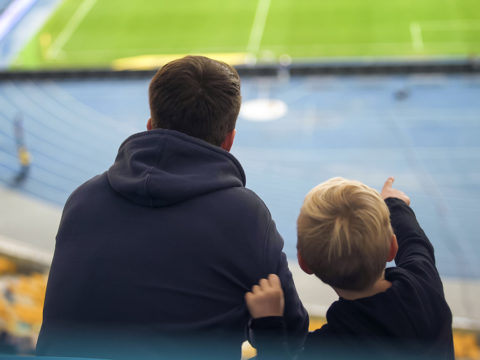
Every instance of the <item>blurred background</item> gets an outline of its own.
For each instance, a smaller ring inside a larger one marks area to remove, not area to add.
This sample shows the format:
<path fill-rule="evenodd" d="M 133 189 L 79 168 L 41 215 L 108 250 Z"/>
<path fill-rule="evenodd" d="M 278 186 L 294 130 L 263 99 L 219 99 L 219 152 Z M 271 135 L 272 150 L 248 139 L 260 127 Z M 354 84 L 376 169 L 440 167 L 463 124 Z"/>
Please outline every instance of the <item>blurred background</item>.
<path fill-rule="evenodd" d="M 235 65 L 242 78 L 243 103 L 237 126 L 237 135 L 232 152 L 244 166 L 248 186 L 266 202 L 285 241 L 285 249 L 300 295 L 312 318 L 312 328 L 318 327 L 335 296 L 325 285 L 301 272 L 296 263 L 296 218 L 305 194 L 315 185 L 333 176 L 357 179 L 379 190 L 388 176 L 396 176 L 396 186 L 411 196 L 413 209 L 435 248 L 437 263 L 454 317 L 456 358 L 479 359 L 480 302 L 480 241 L 476 227 L 480 218 L 480 1 L 476 0 L 229 0 L 179 1 L 135 0 L 0 0 L 0 353 L 31 353 L 41 324 L 44 289 L 62 208 L 70 193 L 87 179 L 106 170 L 112 164 L 119 145 L 128 135 L 144 130 L 148 115 L 147 86 L 154 71 L 168 61 L 189 54 L 206 55 Z"/>

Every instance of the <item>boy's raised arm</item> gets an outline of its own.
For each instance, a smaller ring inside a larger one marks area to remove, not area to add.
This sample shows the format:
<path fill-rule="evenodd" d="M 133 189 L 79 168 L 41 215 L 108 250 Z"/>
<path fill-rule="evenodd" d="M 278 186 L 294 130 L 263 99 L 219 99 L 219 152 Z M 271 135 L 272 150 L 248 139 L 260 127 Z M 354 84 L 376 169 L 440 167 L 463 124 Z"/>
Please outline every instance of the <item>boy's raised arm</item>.
<path fill-rule="evenodd" d="M 435 267 L 435 260 L 433 247 L 426 235 L 420 226 L 413 211 L 410 207 L 410 198 L 404 193 L 392 187 L 395 178 L 389 177 L 385 183 L 381 193 L 390 211 L 391 224 L 398 241 L 398 251 L 395 260 L 397 266 L 407 268 L 415 272 L 420 272 L 438 278 L 438 273 Z"/>

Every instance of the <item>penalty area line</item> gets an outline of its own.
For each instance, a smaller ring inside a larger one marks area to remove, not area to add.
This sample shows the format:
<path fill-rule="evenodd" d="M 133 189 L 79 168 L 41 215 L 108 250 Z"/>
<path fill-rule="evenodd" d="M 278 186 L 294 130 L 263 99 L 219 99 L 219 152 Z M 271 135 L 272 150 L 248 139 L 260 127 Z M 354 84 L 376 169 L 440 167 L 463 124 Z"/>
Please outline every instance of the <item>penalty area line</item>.
<path fill-rule="evenodd" d="M 256 11 L 255 16 L 250 35 L 249 41 L 247 47 L 247 52 L 254 56 L 258 52 L 263 34 L 269 10 L 271 0 L 259 0 Z"/>
<path fill-rule="evenodd" d="M 424 45 L 422 33 L 422 30 L 419 24 L 415 22 L 411 22 L 413 23 L 410 23 L 410 32 L 412 40 L 412 45 L 415 51 L 421 51 L 424 49 Z"/>
<path fill-rule="evenodd" d="M 84 0 L 77 9 L 73 15 L 68 23 L 57 37 L 47 52 L 47 56 L 50 58 L 55 58 L 59 55 L 60 51 L 65 44 L 76 30 L 87 14 L 95 4 L 97 0 Z"/>

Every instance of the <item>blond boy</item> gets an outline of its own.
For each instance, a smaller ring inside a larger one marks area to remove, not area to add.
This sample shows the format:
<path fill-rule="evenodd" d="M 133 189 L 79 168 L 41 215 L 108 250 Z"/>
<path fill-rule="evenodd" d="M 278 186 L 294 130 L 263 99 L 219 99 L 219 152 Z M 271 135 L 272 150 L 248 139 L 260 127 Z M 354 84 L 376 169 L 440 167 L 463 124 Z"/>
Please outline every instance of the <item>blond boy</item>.
<path fill-rule="evenodd" d="M 444 297 L 442 282 L 436 269 L 433 247 L 418 223 L 410 205 L 410 197 L 392 187 L 394 179 L 389 177 L 380 193 L 357 181 L 333 178 L 317 186 L 307 194 L 297 222 L 298 238 L 297 248 L 299 266 L 308 274 L 313 274 L 332 287 L 339 296 L 339 300 L 332 304 L 326 314 L 327 325 L 309 334 L 301 358 L 309 359 L 325 356 L 343 356 L 361 358 L 383 358 L 387 354 L 391 357 L 454 358 L 451 326 L 452 316 Z M 252 326 L 256 338 L 260 358 L 288 356 L 280 344 L 283 327 L 283 298 L 281 285 L 277 275 L 271 274 L 267 279 L 263 279 L 244 296 L 253 319 Z M 386 263 L 394 259 L 396 267 L 386 268 Z"/>

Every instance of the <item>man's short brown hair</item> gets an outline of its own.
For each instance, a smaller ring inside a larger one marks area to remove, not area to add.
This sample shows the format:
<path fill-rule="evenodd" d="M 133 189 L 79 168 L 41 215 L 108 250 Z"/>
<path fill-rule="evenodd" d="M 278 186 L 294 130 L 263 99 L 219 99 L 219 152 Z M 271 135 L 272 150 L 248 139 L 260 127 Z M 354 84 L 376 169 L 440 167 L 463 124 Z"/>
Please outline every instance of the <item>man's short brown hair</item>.
<path fill-rule="evenodd" d="M 350 290 L 364 290 L 371 286 L 383 273 L 390 248 L 393 233 L 390 222 L 390 214 L 387 206 L 377 191 L 357 181 L 348 180 L 341 178 L 333 178 L 313 188 L 306 196 L 297 221 L 297 233 L 298 237 L 297 248 L 305 264 L 324 282 L 335 288 Z"/>
<path fill-rule="evenodd" d="M 241 104 L 240 79 L 236 70 L 228 64 L 201 56 L 186 56 L 186 57 L 172 61 L 161 68 L 154 76 L 149 87 L 149 99 L 152 123 L 152 127 L 176 130 L 201 139 L 215 145 L 220 146 L 228 133 L 234 130 Z"/>

